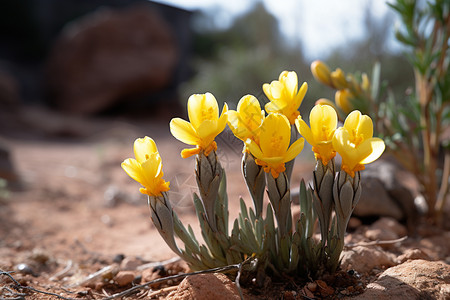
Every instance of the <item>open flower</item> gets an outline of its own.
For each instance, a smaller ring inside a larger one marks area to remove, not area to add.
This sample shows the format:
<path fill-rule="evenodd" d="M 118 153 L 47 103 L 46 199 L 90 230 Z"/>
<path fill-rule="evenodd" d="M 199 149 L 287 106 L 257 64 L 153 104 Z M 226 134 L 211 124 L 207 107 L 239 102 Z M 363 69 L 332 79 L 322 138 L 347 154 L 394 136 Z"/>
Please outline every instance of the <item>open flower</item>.
<path fill-rule="evenodd" d="M 161 192 L 168 191 L 170 182 L 163 181 L 162 161 L 156 146 L 154 140 L 146 136 L 147 137 L 136 139 L 134 143 L 134 153 L 136 159 L 130 158 L 126 159 L 121 165 L 122 167 L 129 176 L 141 184 L 144 187 L 139 189 L 141 193 L 151 196 L 161 196 Z"/>
<path fill-rule="evenodd" d="M 272 113 L 265 118 L 261 126 L 260 137 L 260 141 L 259 145 L 254 141 L 250 139 L 247 139 L 246 143 L 249 150 L 256 159 L 256 164 L 263 166 L 266 173 L 270 172 L 274 178 L 278 177 L 280 173 L 285 171 L 285 163 L 290 161 L 296 157 L 302 150 L 304 145 L 304 140 L 302 137 L 289 146 L 291 135 L 291 126 L 286 116 L 276 113 Z"/>
<path fill-rule="evenodd" d="M 217 135 L 223 131 L 226 125 L 227 121 L 226 113 L 228 109 L 227 104 L 224 105 L 222 113 L 219 118 L 219 113 L 218 104 L 214 96 L 210 93 L 204 94 L 195 94 L 190 96 L 188 100 L 188 115 L 190 122 L 188 122 L 180 118 L 175 118 L 170 121 L 170 129 L 173 136 L 177 139 L 189 145 L 196 145 L 196 148 L 182 150 L 181 157 L 186 158 L 204 151 L 206 157 L 212 151 L 217 149 L 217 145 L 214 140 Z"/>
<path fill-rule="evenodd" d="M 284 70 L 280 75 L 278 81 L 274 80 L 269 84 L 264 84 L 263 89 L 270 102 L 265 105 L 265 109 L 268 113 L 275 112 L 284 114 L 289 120 L 290 124 L 294 124 L 296 118 L 300 114 L 298 110 L 306 93 L 308 87 L 305 81 L 298 90 L 298 81 L 297 74 L 293 71 L 289 72 Z"/>
<path fill-rule="evenodd" d="M 385 143 L 382 139 L 373 137 L 373 124 L 371 119 L 368 115 L 363 115 L 358 111 L 356 110 L 349 114 L 344 123 L 343 127 L 337 129 L 334 135 L 332 143 L 334 148 L 342 157 L 342 164 L 341 169 L 343 170 L 352 177 L 354 177 L 356 172 L 365 169 L 364 165 L 374 161 L 379 158 L 384 151 L 385 147 Z"/>
<path fill-rule="evenodd" d="M 333 107 L 326 105 L 321 105 L 319 104 L 314 106 L 310 113 L 310 128 L 300 116 L 296 119 L 295 123 L 297 128 L 300 133 L 312 147 L 317 160 L 321 160 L 325 167 L 331 159 L 337 154 L 333 147 L 332 141 L 334 133 L 336 129 L 338 120 L 336 112 Z"/>
<path fill-rule="evenodd" d="M 228 124 L 235 136 L 245 142 L 248 139 L 254 140 L 259 145 L 259 139 L 260 127 L 265 117 L 265 113 L 261 109 L 259 101 L 254 96 L 250 95 L 246 95 L 240 99 L 237 107 L 237 111 L 231 110 L 227 111 L 228 119 Z"/>

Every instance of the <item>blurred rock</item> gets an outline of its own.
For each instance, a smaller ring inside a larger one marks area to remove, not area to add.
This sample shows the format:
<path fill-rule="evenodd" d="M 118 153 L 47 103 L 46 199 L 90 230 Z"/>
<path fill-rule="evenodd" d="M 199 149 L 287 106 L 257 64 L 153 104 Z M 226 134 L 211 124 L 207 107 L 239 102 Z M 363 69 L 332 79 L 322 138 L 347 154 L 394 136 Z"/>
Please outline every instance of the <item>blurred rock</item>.
<path fill-rule="evenodd" d="M 407 235 L 407 228 L 392 218 L 384 217 L 378 220 L 371 225 L 365 232 L 366 237 L 372 240 L 378 240 L 382 241 L 398 239 L 398 238 L 403 237 Z"/>
<path fill-rule="evenodd" d="M 417 218 L 417 210 L 414 203 L 414 197 L 411 191 L 405 185 L 403 181 L 405 179 L 399 177 L 399 168 L 395 163 L 385 159 L 381 159 L 367 166 L 366 170 L 361 172 L 362 180 L 362 195 L 354 211 L 354 215 L 361 217 L 378 216 L 392 217 L 397 220 L 406 220 L 408 227 L 410 231 L 414 230 L 414 223 Z"/>
<path fill-rule="evenodd" d="M 409 260 L 423 259 L 424 260 L 430 260 L 430 258 L 423 250 L 419 249 L 407 249 L 403 254 L 399 256 L 397 260 L 399 263 L 403 263 Z"/>
<path fill-rule="evenodd" d="M 200 274 L 186 277 L 179 285 L 176 291 L 170 293 L 167 298 L 175 300 L 210 300 L 208 299 L 221 300 L 240 299 L 239 293 L 234 283 L 223 274 L 219 273 L 212 274 Z"/>
<path fill-rule="evenodd" d="M 120 271 L 115 275 L 114 279 L 118 285 L 122 287 L 125 286 L 126 286 L 132 283 L 135 277 L 135 274 L 131 271 Z"/>
<path fill-rule="evenodd" d="M 358 246 L 347 250 L 343 251 L 341 257 L 341 267 L 343 270 L 347 270 L 351 269 L 355 270 L 359 273 L 369 273 L 374 270 L 374 268 L 386 267 L 390 267 L 396 265 L 395 255 L 382 250 L 380 247 L 370 247 Z"/>
<path fill-rule="evenodd" d="M 2 178 L 9 182 L 9 183 L 18 181 L 18 176 L 14 167 L 11 156 L 10 150 L 6 144 L 0 139 L 0 178 Z"/>
<path fill-rule="evenodd" d="M 364 293 L 354 298 L 359 300 L 366 299 L 375 299 L 379 300 L 390 299 L 450 299 L 450 266 L 442 262 L 432 262 L 424 260 L 413 260 L 394 267 L 390 268 L 383 272 L 375 282 L 368 284 Z"/>
<path fill-rule="evenodd" d="M 132 5 L 122 10 L 107 8 L 102 8 L 81 18 L 74 21 L 63 29 L 51 52 L 47 64 L 46 78 L 49 95 L 54 105 L 67 112 L 82 114 L 90 114 L 99 112 L 109 108 L 128 97 L 160 91 L 169 84 L 177 63 L 178 50 L 170 27 L 159 14 L 148 5 L 143 3 Z"/>

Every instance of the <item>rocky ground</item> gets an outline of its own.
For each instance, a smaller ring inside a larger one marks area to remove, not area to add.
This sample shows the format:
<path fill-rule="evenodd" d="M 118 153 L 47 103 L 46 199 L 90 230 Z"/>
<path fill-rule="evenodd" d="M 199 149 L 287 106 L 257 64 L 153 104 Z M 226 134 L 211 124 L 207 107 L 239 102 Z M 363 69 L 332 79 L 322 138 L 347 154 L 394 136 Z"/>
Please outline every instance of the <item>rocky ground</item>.
<path fill-rule="evenodd" d="M 101 299 L 105 298 L 182 299 L 239 299 L 239 292 L 234 282 L 220 273 L 209 273 L 186 277 L 181 275 L 190 271 L 185 263 L 177 259 L 160 237 L 151 223 L 145 197 L 138 192 L 139 185 L 131 180 L 120 167 L 121 162 L 132 155 L 132 144 L 135 138 L 148 135 L 154 138 L 163 158 L 165 178 L 171 181 L 171 200 L 182 220 L 196 228 L 197 223 L 190 196 L 195 189 L 192 159 L 182 160 L 179 153 L 184 146 L 169 135 L 168 121 L 163 116 L 159 119 L 99 118 L 89 120 L 72 117 L 63 117 L 37 108 L 20 113 L 20 117 L 1 127 L 1 144 L 11 158 L 12 166 L 4 168 L 2 175 L 10 179 L 8 188 L 0 188 L 0 299 Z M 326 276 L 319 280 L 303 282 L 290 279 L 280 282 L 267 280 L 265 286 L 257 288 L 250 282 L 243 286 L 244 297 L 250 299 L 329 299 L 349 297 L 359 299 L 450 299 L 450 231 L 438 229 L 418 220 L 411 229 L 391 216 L 377 219 L 352 218 L 342 259 L 342 271 L 335 276 Z M 219 139 L 220 157 L 227 172 L 230 216 L 234 219 L 238 212 L 238 196 L 249 198 L 239 171 L 241 145 L 226 132 Z M 293 185 L 303 177 L 309 181 L 313 165 L 309 155 L 299 157 L 294 174 Z M 118 294 L 134 286 L 158 279 L 153 285 L 142 286 L 127 294 Z M 167 280 L 161 278 L 180 274 L 178 278 Z M 383 245 L 378 241 L 397 240 Z"/>

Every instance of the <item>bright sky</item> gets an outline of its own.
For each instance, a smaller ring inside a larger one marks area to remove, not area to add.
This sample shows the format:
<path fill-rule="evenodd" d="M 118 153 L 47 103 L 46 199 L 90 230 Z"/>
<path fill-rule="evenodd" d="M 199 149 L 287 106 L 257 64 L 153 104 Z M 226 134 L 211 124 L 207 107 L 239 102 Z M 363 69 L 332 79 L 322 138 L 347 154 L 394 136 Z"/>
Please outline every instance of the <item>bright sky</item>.
<path fill-rule="evenodd" d="M 302 40 L 305 53 L 308 59 L 319 59 L 328 54 L 331 49 L 352 40 L 360 38 L 364 35 L 362 24 L 366 6 L 370 5 L 373 15 L 382 17 L 386 13 L 391 11 L 384 0 L 278 0 L 263 0 L 266 7 L 279 21 L 280 28 L 287 38 L 294 41 L 300 36 Z M 216 12 L 221 24 L 229 25 L 233 17 L 247 11 L 257 0 L 155 0 L 153 1 L 167 4 L 186 9 L 202 9 Z M 392 29 L 390 47 L 397 48 Z M 397 16 L 392 14 L 393 18 Z"/>

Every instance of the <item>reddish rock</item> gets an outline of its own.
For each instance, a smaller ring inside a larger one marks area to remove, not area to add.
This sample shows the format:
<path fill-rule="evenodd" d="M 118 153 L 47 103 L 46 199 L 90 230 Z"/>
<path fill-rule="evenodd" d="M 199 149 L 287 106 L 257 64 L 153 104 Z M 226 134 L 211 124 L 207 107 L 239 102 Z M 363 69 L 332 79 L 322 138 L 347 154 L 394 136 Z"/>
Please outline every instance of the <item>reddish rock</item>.
<path fill-rule="evenodd" d="M 103 8 L 74 21 L 64 29 L 52 50 L 47 65 L 47 85 L 50 98 L 57 107 L 67 112 L 83 114 L 99 112 L 115 104 L 119 101 L 140 94 L 160 91 L 169 84 L 177 62 L 177 48 L 170 27 L 152 8 L 145 4 L 137 4 L 122 10 Z"/>
<path fill-rule="evenodd" d="M 407 235 L 407 231 L 406 227 L 401 224 L 393 218 L 383 217 L 378 220 L 371 225 L 365 233 L 366 237 L 372 240 L 377 240 L 384 241 L 397 239 Z"/>
<path fill-rule="evenodd" d="M 409 260 L 423 259 L 424 260 L 430 260 L 430 258 L 423 250 L 419 249 L 408 249 L 403 254 L 399 256 L 397 260 L 399 263 L 403 263 Z"/>
<path fill-rule="evenodd" d="M 365 292 L 352 299 L 364 300 L 375 299 L 379 300 L 398 299 L 450 299 L 450 266 L 441 261 L 433 262 L 422 260 L 413 260 L 388 269 L 382 273 L 376 281 L 367 285 Z"/>
<path fill-rule="evenodd" d="M 212 299 L 217 300 L 221 300 L 240 299 L 239 293 L 234 283 L 223 274 L 219 273 L 213 274 L 201 274 L 187 277 L 181 282 L 176 291 L 170 293 L 167 298 L 174 300 L 208 300 Z"/>
<path fill-rule="evenodd" d="M 390 267 L 396 265 L 395 256 L 392 254 L 382 250 L 379 246 L 371 247 L 358 246 L 349 250 L 343 251 L 341 257 L 342 260 L 341 265 L 342 269 L 345 270 L 353 269 L 360 273 L 369 273 L 375 268 Z"/>
<path fill-rule="evenodd" d="M 118 272 L 114 278 L 114 279 L 119 286 L 126 286 L 132 283 L 135 277 L 134 273 L 130 271 L 122 271 Z"/>

